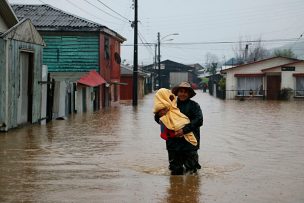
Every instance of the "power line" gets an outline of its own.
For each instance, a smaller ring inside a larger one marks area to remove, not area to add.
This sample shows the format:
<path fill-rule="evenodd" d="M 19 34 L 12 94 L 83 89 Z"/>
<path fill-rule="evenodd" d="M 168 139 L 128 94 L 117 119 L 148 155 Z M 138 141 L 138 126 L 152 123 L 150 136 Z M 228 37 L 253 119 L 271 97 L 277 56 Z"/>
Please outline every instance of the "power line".
<path fill-rule="evenodd" d="M 145 46 L 147 50 L 151 53 L 153 54 L 151 55 L 154 55 L 153 52 L 154 51 L 151 47 L 150 45 L 147 44 L 149 44 L 151 43 L 148 43 L 140 32 L 137 33 L 139 33 L 139 37 L 142 43 L 142 44 L 146 44 L 148 45 L 147 46 Z M 155 46 L 155 43 L 154 44 Z"/>
<path fill-rule="evenodd" d="M 190 42 L 172 43 L 162 43 L 162 45 L 192 45 L 209 44 L 229 44 L 246 43 L 253 43 L 262 42 L 266 43 L 273 42 L 292 42 L 297 41 L 297 38 L 292 38 L 288 39 L 281 39 L 263 40 L 253 40 L 235 41 L 215 41 L 197 42 Z M 155 44 L 155 43 L 140 43 L 137 45 L 144 46 L 151 46 Z M 133 46 L 133 44 L 126 44 L 124 45 L 120 45 L 123 46 Z"/>
<path fill-rule="evenodd" d="M 116 19 L 126 22 L 132 22 L 127 19 L 127 21 L 126 21 L 111 14 L 101 9 L 95 5 L 90 2 L 86 0 L 83 0 L 86 2 L 91 5 L 97 9 L 110 16 Z M 68 1 L 70 0 L 66 0 Z"/>
<path fill-rule="evenodd" d="M 122 15 L 111 8 L 104 3 L 99 0 L 97 0 L 97 1 L 113 12 L 120 16 L 129 22 L 133 22 L 132 21 Z"/>
<path fill-rule="evenodd" d="M 98 17 L 99 16 L 94 15 L 86 10 L 80 7 L 74 3 L 69 0 L 66 0 L 66 1 L 75 7 L 87 14 L 89 14 L 89 15 L 99 19 L 104 20 Z M 38 0 L 41 1 L 42 3 L 42 0 Z"/>
<path fill-rule="evenodd" d="M 48 4 L 44 2 L 45 1 L 40 0 L 38 0 L 44 4 Z"/>

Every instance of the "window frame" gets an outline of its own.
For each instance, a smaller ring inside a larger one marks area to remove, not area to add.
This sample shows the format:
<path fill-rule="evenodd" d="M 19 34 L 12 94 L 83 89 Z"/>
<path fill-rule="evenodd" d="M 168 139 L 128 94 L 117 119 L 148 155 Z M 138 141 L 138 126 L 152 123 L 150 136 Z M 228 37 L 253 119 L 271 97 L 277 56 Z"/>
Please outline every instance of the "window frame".
<path fill-rule="evenodd" d="M 304 75 L 302 76 L 303 75 L 295 77 L 295 88 L 294 97 L 304 97 Z M 301 89 L 298 89 L 299 88 Z"/>
<path fill-rule="evenodd" d="M 241 97 L 247 97 L 251 96 L 260 97 L 266 96 L 264 94 L 264 75 L 256 75 L 252 76 L 248 75 L 243 75 L 245 76 L 237 76 L 237 85 L 236 96 Z"/>

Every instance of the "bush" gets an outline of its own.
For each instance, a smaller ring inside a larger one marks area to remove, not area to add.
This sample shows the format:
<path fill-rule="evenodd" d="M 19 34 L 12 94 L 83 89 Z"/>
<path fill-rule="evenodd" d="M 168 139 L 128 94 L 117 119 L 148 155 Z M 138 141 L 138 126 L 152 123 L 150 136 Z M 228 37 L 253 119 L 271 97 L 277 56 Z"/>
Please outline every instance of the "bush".
<path fill-rule="evenodd" d="M 218 82 L 220 89 L 220 90 L 225 91 L 226 89 L 226 80 L 227 79 L 224 78 L 220 79 L 219 84 Z"/>
<path fill-rule="evenodd" d="M 289 88 L 282 88 L 280 92 L 280 99 L 283 100 L 289 100 L 293 92 L 293 89 Z"/>

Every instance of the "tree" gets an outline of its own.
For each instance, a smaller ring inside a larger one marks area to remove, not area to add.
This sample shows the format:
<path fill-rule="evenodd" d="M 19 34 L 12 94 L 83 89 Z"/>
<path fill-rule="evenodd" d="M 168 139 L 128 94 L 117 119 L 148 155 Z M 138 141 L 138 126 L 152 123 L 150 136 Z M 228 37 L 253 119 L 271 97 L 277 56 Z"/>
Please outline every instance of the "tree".
<path fill-rule="evenodd" d="M 261 42 L 261 39 L 258 39 L 257 42 L 253 43 L 252 45 L 252 49 L 251 49 L 249 54 L 248 57 L 248 62 L 253 62 L 255 61 L 264 59 L 270 56 L 270 52 L 265 48 L 263 46 Z"/>
<path fill-rule="evenodd" d="M 269 51 L 265 48 L 263 46 L 261 38 L 256 40 L 250 41 L 252 40 L 242 40 L 242 38 L 241 37 L 237 46 L 233 48 L 235 55 L 236 60 L 242 63 L 250 63 L 255 61 L 264 59 L 270 56 L 270 55 Z"/>
<path fill-rule="evenodd" d="M 296 58 L 296 56 L 293 51 L 289 48 L 290 49 L 276 49 L 273 54 L 274 56 L 278 56 L 292 58 Z"/>
<path fill-rule="evenodd" d="M 206 58 L 205 60 L 206 72 L 210 73 L 211 75 L 215 75 L 219 66 L 220 66 L 219 60 L 217 56 L 216 55 L 209 52 L 208 52 L 205 57 Z"/>

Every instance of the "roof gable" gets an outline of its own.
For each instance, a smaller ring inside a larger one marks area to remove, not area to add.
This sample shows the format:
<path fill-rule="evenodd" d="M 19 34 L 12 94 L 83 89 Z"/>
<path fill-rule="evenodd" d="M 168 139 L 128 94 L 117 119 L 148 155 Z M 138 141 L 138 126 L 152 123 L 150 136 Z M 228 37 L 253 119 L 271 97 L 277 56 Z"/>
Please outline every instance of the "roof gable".
<path fill-rule="evenodd" d="M 304 64 L 304 60 L 300 60 L 298 61 L 289 63 L 277 66 L 264 69 L 262 69 L 262 72 L 273 71 L 281 71 L 281 67 L 286 67 L 300 64 Z"/>
<path fill-rule="evenodd" d="M 29 43 L 36 44 L 44 46 L 45 44 L 41 36 L 29 19 L 24 19 L 17 24 L 6 32 L 1 35 L 2 38 L 7 39 L 11 39 L 19 41 L 21 41 Z"/>
<path fill-rule="evenodd" d="M 257 61 L 250 63 L 240 65 L 225 69 L 220 72 L 225 73 L 226 73 L 232 70 L 234 70 L 238 68 L 249 68 L 253 65 L 262 64 L 270 61 L 274 61 L 277 60 L 282 59 L 286 61 L 285 64 L 293 62 L 296 62 L 300 60 L 292 58 L 277 56 L 279 57 L 273 57 Z M 264 67 L 264 69 L 272 68 L 274 66 L 269 66 L 271 67 Z M 284 65 L 283 63 L 282 65 Z"/>
<path fill-rule="evenodd" d="M 181 71 L 191 71 L 195 69 L 195 67 L 193 67 L 176 62 L 170 60 L 160 61 L 161 66 L 164 65 L 166 70 Z M 149 71 L 153 71 L 154 69 L 152 68 L 156 65 L 153 64 L 149 64 L 151 65 L 145 66 L 144 65 L 143 69 Z"/>
<path fill-rule="evenodd" d="M 161 64 L 164 64 L 166 68 L 170 68 L 169 69 L 173 67 L 173 68 L 177 68 L 187 70 L 191 70 L 195 68 L 187 65 L 186 65 L 176 62 L 169 60 L 164 60 L 166 61 L 162 61 Z"/>
<path fill-rule="evenodd" d="M 18 20 L 17 16 L 16 16 L 11 7 L 7 1 L 8 0 L 0 0 L 0 17 L 6 25 L 9 28 L 13 27 L 16 23 L 17 25 Z"/>

